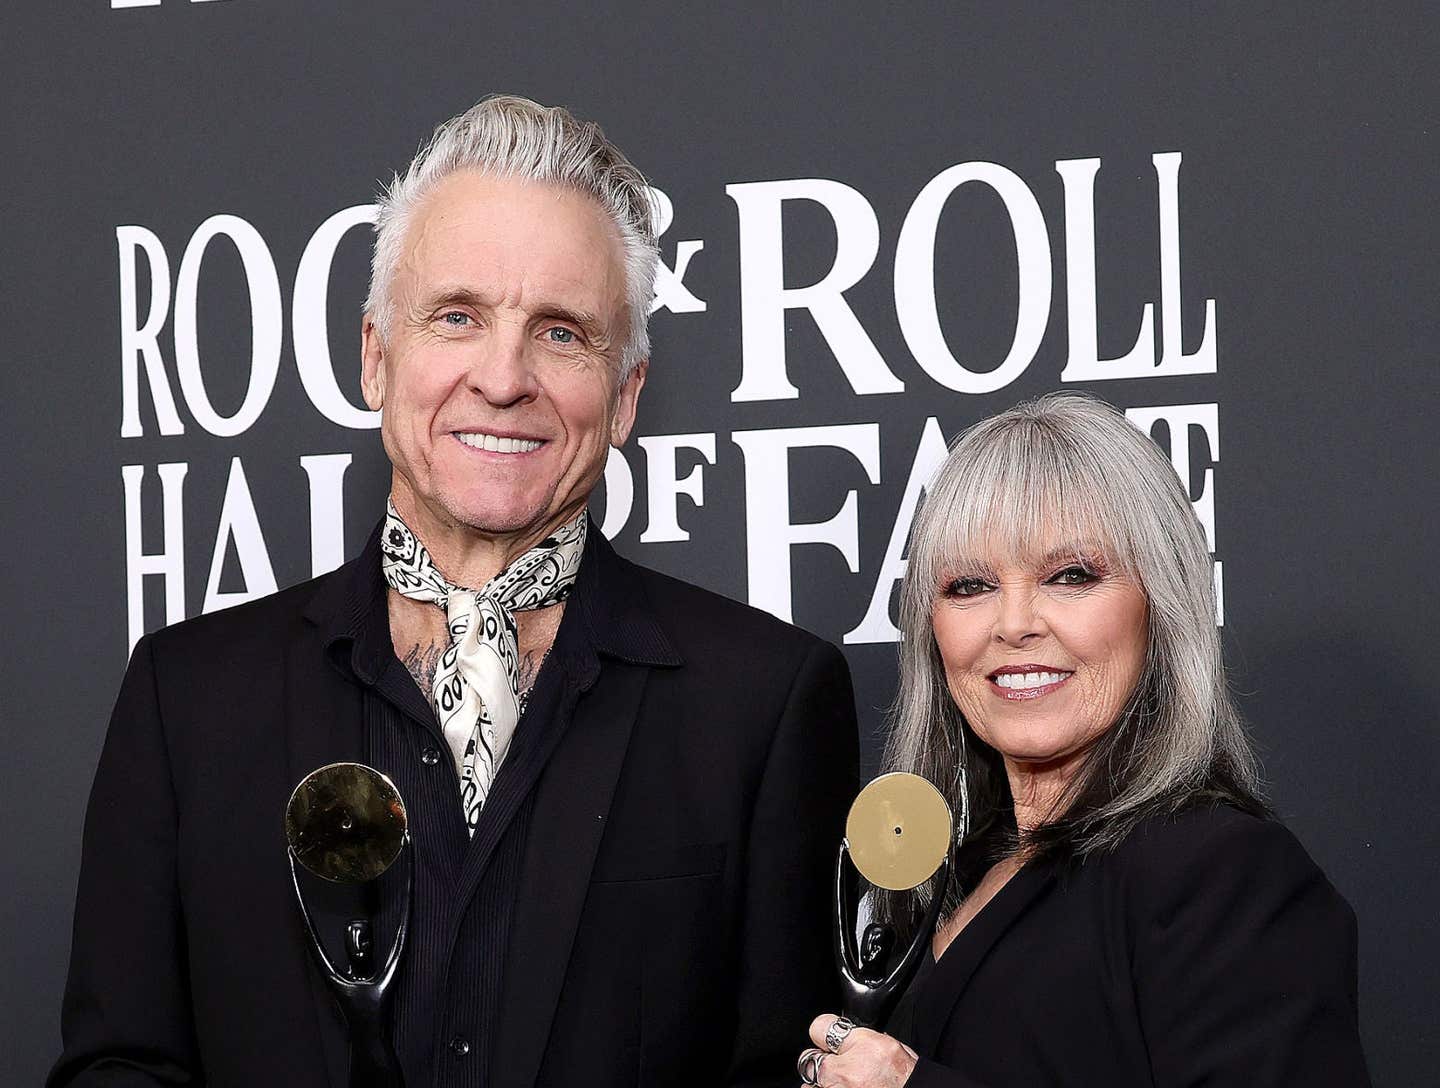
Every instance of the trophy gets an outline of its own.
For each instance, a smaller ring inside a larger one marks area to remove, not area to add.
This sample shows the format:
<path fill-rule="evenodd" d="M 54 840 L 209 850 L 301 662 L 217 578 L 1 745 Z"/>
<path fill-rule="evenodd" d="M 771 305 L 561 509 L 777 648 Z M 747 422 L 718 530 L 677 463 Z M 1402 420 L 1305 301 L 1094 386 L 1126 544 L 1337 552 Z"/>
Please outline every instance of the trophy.
<path fill-rule="evenodd" d="M 935 929 L 951 876 L 951 848 L 954 836 L 952 814 L 942 794 L 925 777 L 899 772 L 879 776 L 861 790 L 851 807 L 837 857 L 834 908 L 834 953 L 844 992 L 842 1012 L 856 1026 L 877 1027 L 885 1022 L 916 972 Z M 860 895 L 854 876 L 857 872 L 873 886 L 894 891 L 909 891 L 929 881 L 939 870 L 942 874 L 924 917 L 905 949 L 897 955 L 895 930 L 889 925 L 871 922 L 857 944 L 856 933 Z"/>
<path fill-rule="evenodd" d="M 316 965 L 338 1003 L 350 1034 L 350 1088 L 403 1088 L 403 1077 L 388 1036 L 388 999 L 407 936 L 414 881 L 414 850 L 405 851 L 409 838 L 405 805 L 389 777 L 360 763 L 334 763 L 311 772 L 295 787 L 286 809 L 285 824 L 292 883 Z M 403 907 L 393 945 L 382 965 L 376 960 L 374 920 L 363 916 L 349 921 L 344 934 L 345 968 L 339 970 L 327 953 L 302 892 L 297 863 L 318 878 L 338 884 L 357 885 L 375 881 L 391 867 L 402 851 L 407 853 L 408 867 Z"/>

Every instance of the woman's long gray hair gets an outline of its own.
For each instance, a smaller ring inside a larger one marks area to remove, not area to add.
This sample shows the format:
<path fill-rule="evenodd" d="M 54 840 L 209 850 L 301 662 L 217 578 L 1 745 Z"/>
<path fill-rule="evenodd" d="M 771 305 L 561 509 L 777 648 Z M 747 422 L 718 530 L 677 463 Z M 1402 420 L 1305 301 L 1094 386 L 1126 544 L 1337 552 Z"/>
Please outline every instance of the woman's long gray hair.
<path fill-rule="evenodd" d="M 1066 392 L 1027 401 L 973 426 L 961 435 L 933 480 L 912 527 L 910 554 L 900 600 L 900 679 L 882 766 L 923 775 L 942 789 L 961 822 L 960 880 L 952 881 L 947 912 L 958 906 L 968 882 L 998 856 L 1019 846 L 1009 787 L 1000 755 L 980 741 L 951 698 L 932 627 L 932 611 L 947 582 L 994 555 L 1031 559 L 1058 543 L 1098 549 L 1107 567 L 1135 580 L 1148 601 L 1148 648 L 1139 681 L 1117 721 L 1092 747 L 1051 820 L 1023 837 L 1026 852 L 1078 858 L 1113 848 L 1144 818 L 1211 796 L 1262 813 L 1258 771 L 1246 732 L 1227 688 L 1217 627 L 1212 563 L 1201 526 L 1168 458 L 1115 408 L 1093 397 Z M 928 886 L 911 893 L 881 893 L 874 904 L 877 918 L 902 924 L 930 899 Z"/>

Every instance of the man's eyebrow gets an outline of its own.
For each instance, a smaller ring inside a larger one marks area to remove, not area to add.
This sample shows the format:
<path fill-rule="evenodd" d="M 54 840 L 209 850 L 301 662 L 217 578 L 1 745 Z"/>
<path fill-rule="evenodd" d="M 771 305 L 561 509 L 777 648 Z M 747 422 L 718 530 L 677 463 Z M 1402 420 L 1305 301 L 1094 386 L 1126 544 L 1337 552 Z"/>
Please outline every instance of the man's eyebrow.
<path fill-rule="evenodd" d="M 536 316 L 541 319 L 557 319 L 577 326 L 591 338 L 598 337 L 606 331 L 603 323 L 597 315 L 590 311 L 577 309 L 560 304 L 545 303 L 536 307 Z"/>
<path fill-rule="evenodd" d="M 426 313 L 450 305 L 466 305 L 478 308 L 485 306 L 488 302 L 482 295 L 470 288 L 456 285 L 439 287 L 421 299 L 421 307 Z"/>
<path fill-rule="evenodd" d="M 534 317 L 539 320 L 554 319 L 575 325 L 592 338 L 599 338 L 606 332 L 604 322 L 594 312 L 557 303 L 541 302 L 534 307 Z M 459 285 L 438 287 L 421 299 L 421 310 L 427 314 L 449 305 L 466 305 L 477 309 L 490 306 L 492 301 L 472 288 Z"/>

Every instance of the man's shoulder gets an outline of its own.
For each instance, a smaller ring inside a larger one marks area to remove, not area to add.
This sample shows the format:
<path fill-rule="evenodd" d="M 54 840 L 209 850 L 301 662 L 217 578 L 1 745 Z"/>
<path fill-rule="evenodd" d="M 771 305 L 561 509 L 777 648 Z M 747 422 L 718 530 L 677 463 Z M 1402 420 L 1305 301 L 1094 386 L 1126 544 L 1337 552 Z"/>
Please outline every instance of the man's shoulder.
<path fill-rule="evenodd" d="M 801 658 L 818 651 L 840 652 L 823 638 L 752 606 L 692 583 L 630 561 L 625 560 L 626 565 L 639 582 L 652 611 L 685 657 L 697 652 L 723 647 L 730 653 L 750 648 L 757 653 L 781 653 Z"/>
<path fill-rule="evenodd" d="M 146 636 L 152 653 L 166 657 L 199 657 L 214 661 L 216 652 L 243 653 L 248 649 L 273 652 L 303 630 L 313 628 L 307 617 L 329 589 L 333 589 L 351 564 L 347 564 L 336 570 L 258 598 L 171 624 Z"/>

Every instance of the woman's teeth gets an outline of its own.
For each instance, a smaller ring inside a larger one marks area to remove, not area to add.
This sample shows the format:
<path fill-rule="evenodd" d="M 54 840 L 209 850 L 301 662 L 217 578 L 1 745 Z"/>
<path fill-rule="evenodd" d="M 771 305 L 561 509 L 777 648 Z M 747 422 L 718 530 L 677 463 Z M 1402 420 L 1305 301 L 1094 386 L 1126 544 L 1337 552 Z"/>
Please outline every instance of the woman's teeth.
<path fill-rule="evenodd" d="M 1009 689 L 1027 689 L 1036 688 L 1060 682 L 1072 673 L 1066 672 L 1029 672 L 1025 673 L 1008 673 L 1000 674 L 995 677 L 995 682 L 998 686 Z"/>

